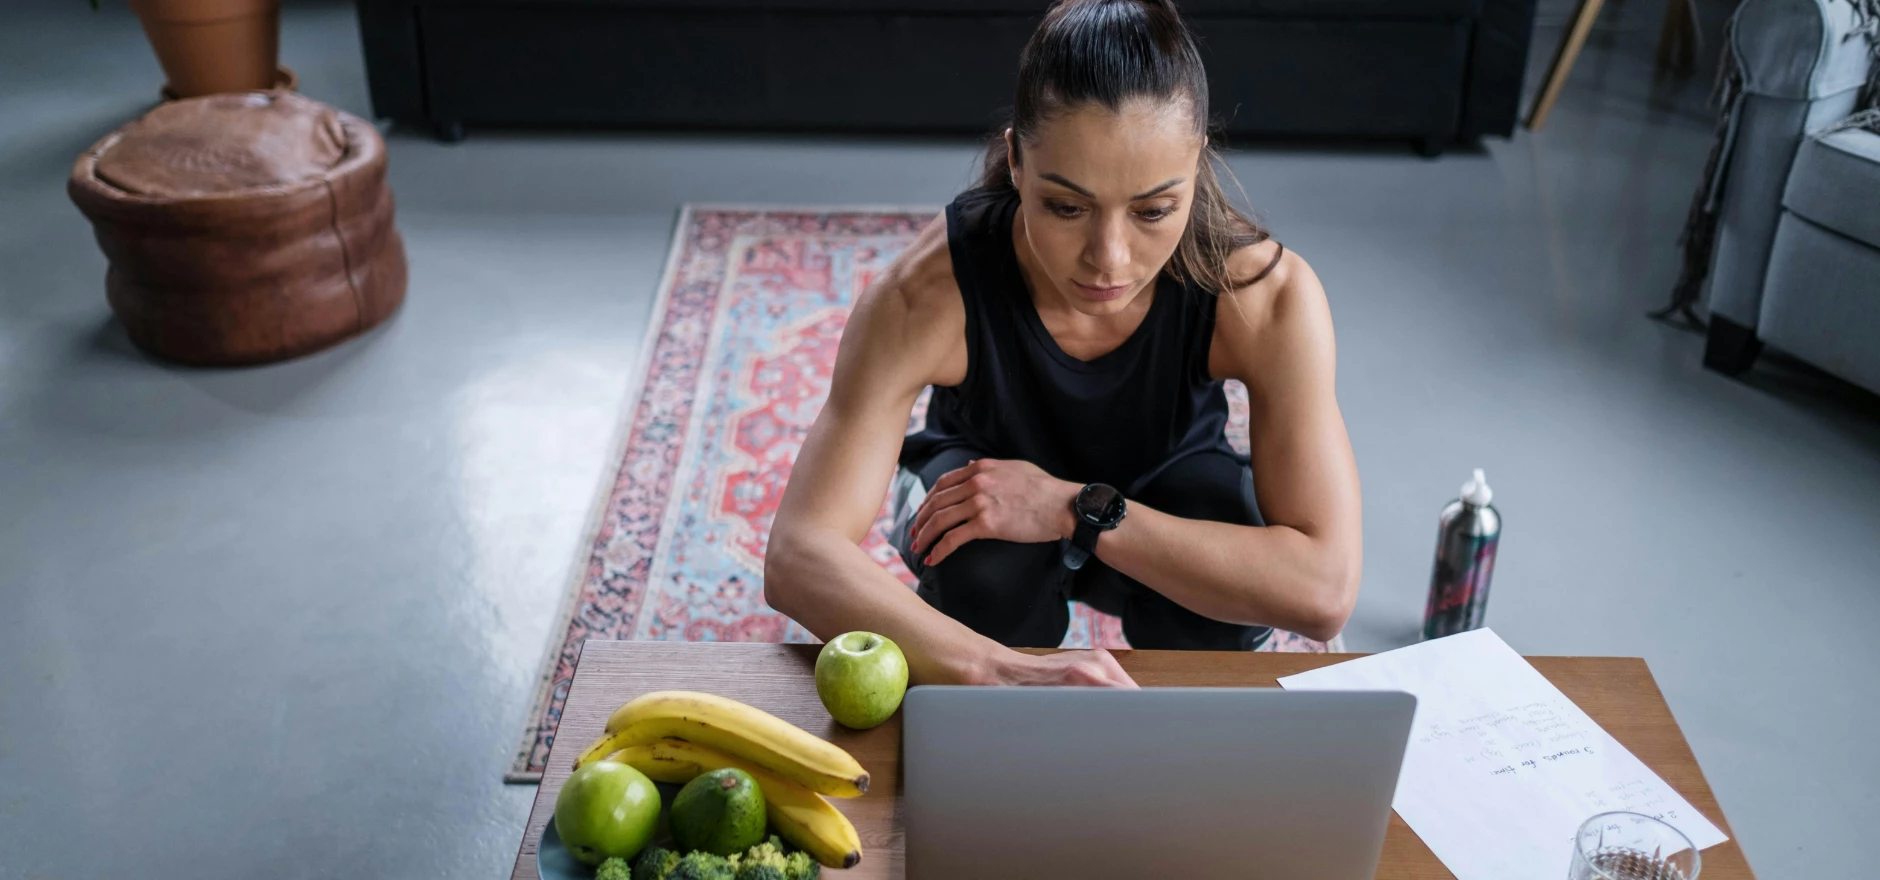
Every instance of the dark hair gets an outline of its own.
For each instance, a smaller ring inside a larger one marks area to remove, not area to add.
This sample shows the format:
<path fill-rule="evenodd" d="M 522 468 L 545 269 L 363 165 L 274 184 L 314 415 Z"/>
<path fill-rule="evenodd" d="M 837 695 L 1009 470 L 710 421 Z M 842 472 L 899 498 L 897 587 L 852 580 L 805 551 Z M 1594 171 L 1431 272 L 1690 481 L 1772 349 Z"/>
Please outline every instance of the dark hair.
<path fill-rule="evenodd" d="M 1022 144 L 1035 138 L 1039 124 L 1064 112 L 1095 104 L 1115 113 L 1130 99 L 1146 98 L 1162 102 L 1181 101 L 1189 105 L 1197 139 L 1209 132 L 1207 78 L 1195 40 L 1170 0 L 1060 0 L 1051 7 L 1022 52 L 1010 122 L 1016 159 L 1023 164 Z M 1228 202 L 1217 174 L 1218 155 L 1211 143 L 1203 148 L 1188 222 L 1179 245 L 1163 271 L 1217 295 L 1241 286 L 1228 272 L 1227 260 L 1235 250 L 1267 239 L 1267 231 Z M 1013 185 L 1002 125 L 988 142 L 982 165 L 981 188 L 1010 191 Z"/>

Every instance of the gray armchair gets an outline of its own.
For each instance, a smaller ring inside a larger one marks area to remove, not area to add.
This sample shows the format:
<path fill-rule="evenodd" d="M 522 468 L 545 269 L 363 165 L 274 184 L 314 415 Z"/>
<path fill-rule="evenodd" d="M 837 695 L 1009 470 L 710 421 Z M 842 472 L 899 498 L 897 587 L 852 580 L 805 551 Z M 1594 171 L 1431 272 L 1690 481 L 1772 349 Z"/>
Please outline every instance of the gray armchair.
<path fill-rule="evenodd" d="M 1733 376 L 1750 367 L 1764 342 L 1869 389 L 1880 392 L 1880 134 L 1856 128 L 1821 133 L 1852 114 L 1871 65 L 1868 39 L 1854 35 L 1854 9 L 1846 0 L 1746 0 L 1738 10 L 1730 47 L 1742 75 L 1742 90 L 1719 167 L 1721 200 L 1709 291 L 1710 325 L 1704 364 Z"/>

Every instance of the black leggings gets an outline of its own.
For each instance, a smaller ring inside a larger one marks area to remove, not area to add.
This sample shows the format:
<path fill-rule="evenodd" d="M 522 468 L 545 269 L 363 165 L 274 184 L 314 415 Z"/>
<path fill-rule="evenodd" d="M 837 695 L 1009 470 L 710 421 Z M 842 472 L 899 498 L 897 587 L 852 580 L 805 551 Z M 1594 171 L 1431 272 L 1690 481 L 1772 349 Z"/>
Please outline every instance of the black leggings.
<path fill-rule="evenodd" d="M 1066 599 L 1074 599 L 1122 619 L 1124 634 L 1132 647 L 1144 649 L 1251 650 L 1260 646 L 1272 631 L 1267 627 L 1226 623 L 1198 615 L 1093 558 L 1075 572 L 1062 564 L 1063 541 L 1027 544 L 988 539 L 970 540 L 937 565 L 928 567 L 906 549 L 907 537 L 897 533 L 894 541 L 908 567 L 919 579 L 918 594 L 929 604 L 985 636 L 1011 647 L 1058 647 L 1070 623 Z M 1127 499 L 1175 516 L 1257 526 L 1264 525 L 1255 500 L 1250 469 L 1236 457 L 1223 452 L 1205 452 L 1179 458 L 1124 489 Z M 941 476 L 985 455 L 959 448 L 944 450 L 914 470 L 929 489 Z"/>

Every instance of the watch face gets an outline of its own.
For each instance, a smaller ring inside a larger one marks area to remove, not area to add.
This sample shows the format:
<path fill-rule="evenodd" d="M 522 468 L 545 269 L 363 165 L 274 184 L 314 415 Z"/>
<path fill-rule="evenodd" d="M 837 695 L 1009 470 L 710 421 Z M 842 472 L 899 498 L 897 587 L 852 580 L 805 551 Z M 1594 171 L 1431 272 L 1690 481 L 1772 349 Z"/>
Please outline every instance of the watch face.
<path fill-rule="evenodd" d="M 1111 486 L 1099 483 L 1086 486 L 1078 493 L 1076 509 L 1080 517 L 1093 525 L 1100 526 L 1113 525 L 1121 517 L 1124 507 L 1124 499 L 1121 493 Z"/>

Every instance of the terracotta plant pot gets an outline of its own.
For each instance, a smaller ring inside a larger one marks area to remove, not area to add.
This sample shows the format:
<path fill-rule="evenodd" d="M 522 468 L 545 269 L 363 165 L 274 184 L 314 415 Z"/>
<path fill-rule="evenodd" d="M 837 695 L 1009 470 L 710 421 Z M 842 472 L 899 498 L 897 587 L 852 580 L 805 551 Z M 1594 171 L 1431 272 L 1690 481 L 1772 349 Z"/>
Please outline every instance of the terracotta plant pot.
<path fill-rule="evenodd" d="M 280 0 L 128 0 L 139 19 L 168 80 L 167 91 L 183 98 L 219 93 L 269 89 L 274 85 L 277 67 Z"/>
<path fill-rule="evenodd" d="M 274 81 L 269 90 L 296 92 L 298 88 L 298 80 L 297 75 L 292 69 L 285 66 L 279 66 L 276 71 Z M 180 100 L 181 96 L 175 93 L 166 83 L 160 90 L 160 96 L 163 101 L 168 102 Z"/>

